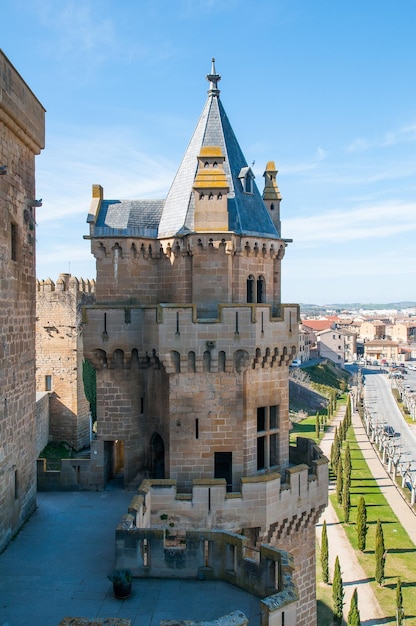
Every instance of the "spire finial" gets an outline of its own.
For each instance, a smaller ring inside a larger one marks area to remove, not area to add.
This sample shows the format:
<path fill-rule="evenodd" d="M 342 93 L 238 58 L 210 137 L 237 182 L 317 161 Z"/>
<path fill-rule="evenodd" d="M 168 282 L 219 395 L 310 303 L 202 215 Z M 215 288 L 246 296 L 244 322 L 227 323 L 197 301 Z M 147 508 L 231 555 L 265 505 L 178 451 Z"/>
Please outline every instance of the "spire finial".
<path fill-rule="evenodd" d="M 216 73 L 215 64 L 215 58 L 212 58 L 212 60 L 211 73 L 206 76 L 207 79 L 210 83 L 210 87 L 208 91 L 208 95 L 218 96 L 220 92 L 218 88 L 217 83 L 221 80 L 221 76 L 220 75 Z"/>

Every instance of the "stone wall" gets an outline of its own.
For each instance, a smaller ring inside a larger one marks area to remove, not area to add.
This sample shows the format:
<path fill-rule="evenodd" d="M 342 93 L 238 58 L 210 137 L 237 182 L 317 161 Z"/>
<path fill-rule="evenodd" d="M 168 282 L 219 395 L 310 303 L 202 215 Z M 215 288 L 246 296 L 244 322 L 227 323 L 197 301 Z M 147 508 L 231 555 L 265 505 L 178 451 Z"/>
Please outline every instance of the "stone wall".
<path fill-rule="evenodd" d="M 44 148 L 45 110 L 5 55 L 0 49 L 0 264 L 1 290 L 0 329 L 0 553 L 35 508 L 36 488 L 35 377 L 35 254 L 36 233 L 35 156 Z"/>
<path fill-rule="evenodd" d="M 90 406 L 85 396 L 82 377 L 83 343 L 81 329 L 81 309 L 83 305 L 93 303 L 95 299 L 94 293 L 95 285 L 94 281 L 79 280 L 69 274 L 61 274 L 56 283 L 50 279 L 37 282 L 36 306 L 37 310 L 36 329 L 36 384 L 38 391 L 50 391 L 50 440 L 59 442 L 64 441 L 77 451 L 90 445 Z"/>
<path fill-rule="evenodd" d="M 37 458 L 49 442 L 49 396 L 48 392 L 36 392 L 36 399 L 35 413 L 36 423 L 36 454 Z"/>
<path fill-rule="evenodd" d="M 133 516 L 125 515 L 116 529 L 116 568 L 131 568 L 133 576 L 141 578 L 159 578 L 223 580 L 259 597 L 259 606 L 264 626 L 281 625 L 283 612 L 285 626 L 297 626 L 298 595 L 293 579 L 293 560 L 288 552 L 263 545 L 255 552 L 249 548 L 247 538 L 230 532 L 202 530 L 195 531 L 189 530 L 179 536 L 170 534 L 167 529 L 136 529 Z"/>

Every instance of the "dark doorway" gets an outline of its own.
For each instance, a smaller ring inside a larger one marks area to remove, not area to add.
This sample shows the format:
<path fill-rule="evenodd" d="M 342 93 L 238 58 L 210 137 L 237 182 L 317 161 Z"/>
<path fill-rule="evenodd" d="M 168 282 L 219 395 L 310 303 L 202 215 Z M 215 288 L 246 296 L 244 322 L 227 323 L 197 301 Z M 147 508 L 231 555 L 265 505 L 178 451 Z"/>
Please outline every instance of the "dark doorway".
<path fill-rule="evenodd" d="M 151 478 L 161 479 L 165 478 L 164 448 L 164 443 L 162 437 L 158 433 L 154 433 L 151 439 Z"/>
<path fill-rule="evenodd" d="M 104 481 L 106 486 L 110 482 L 114 485 L 118 484 L 122 489 L 124 484 L 124 442 L 121 440 L 104 441 Z"/>
<path fill-rule="evenodd" d="M 227 492 L 232 492 L 232 452 L 215 452 L 215 457 L 214 478 L 225 478 L 227 487 Z"/>

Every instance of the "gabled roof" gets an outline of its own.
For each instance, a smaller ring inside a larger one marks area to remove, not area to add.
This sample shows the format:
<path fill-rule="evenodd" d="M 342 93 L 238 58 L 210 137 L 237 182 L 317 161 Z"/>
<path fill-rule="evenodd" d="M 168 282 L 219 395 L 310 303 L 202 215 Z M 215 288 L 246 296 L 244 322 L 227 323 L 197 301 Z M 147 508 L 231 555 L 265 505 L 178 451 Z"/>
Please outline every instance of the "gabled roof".
<path fill-rule="evenodd" d="M 218 81 L 221 77 L 216 73 L 213 59 L 211 73 L 207 77 L 210 83 L 208 98 L 173 182 L 165 200 L 147 201 L 102 200 L 95 219 L 87 220 L 92 223 L 95 236 L 109 236 L 113 233 L 119 236 L 149 236 L 167 237 L 193 232 L 194 228 L 194 196 L 193 187 L 198 165 L 198 156 L 203 148 L 210 147 L 220 148 L 225 158 L 223 166 L 229 188 L 227 199 L 228 219 L 228 230 L 240 234 L 279 239 L 281 235 L 277 231 L 254 181 L 252 185 L 252 193 L 245 193 L 243 180 L 239 178 L 244 174 L 254 176 L 245 159 L 219 97 Z"/>
<path fill-rule="evenodd" d="M 314 331 L 322 331 L 327 329 L 331 329 L 332 327 L 333 322 L 327 319 L 323 320 L 303 320 L 302 323 L 303 326 Z"/>

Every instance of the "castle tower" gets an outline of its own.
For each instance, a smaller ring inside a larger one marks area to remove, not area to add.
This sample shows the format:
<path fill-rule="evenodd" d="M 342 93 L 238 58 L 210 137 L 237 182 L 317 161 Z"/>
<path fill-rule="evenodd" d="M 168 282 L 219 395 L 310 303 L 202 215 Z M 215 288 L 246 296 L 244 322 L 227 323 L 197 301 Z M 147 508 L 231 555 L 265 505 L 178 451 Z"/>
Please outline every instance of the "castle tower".
<path fill-rule="evenodd" d="M 35 290 L 36 208 L 41 204 L 35 197 L 35 157 L 44 148 L 45 118 L 44 108 L 7 58 L 0 49 L 0 265 L 1 287 L 0 330 L 0 553 L 36 507 L 36 474 L 35 389 Z"/>
<path fill-rule="evenodd" d="M 89 446 L 91 435 L 91 420 L 89 404 L 85 396 L 82 373 L 83 369 L 83 344 L 81 318 L 81 310 L 83 306 L 95 302 L 94 281 L 79 280 L 69 274 L 61 273 L 55 284 L 51 279 L 37 281 L 36 305 L 37 309 L 36 330 L 36 390 L 49 392 L 49 440 L 57 442 L 65 442 L 77 451 Z"/>
<path fill-rule="evenodd" d="M 146 478 L 147 520 L 156 525 L 165 510 L 174 515 L 178 527 L 228 530 L 243 533 L 255 547 L 264 542 L 293 551 L 300 599 L 297 625 L 316 623 L 314 524 L 327 500 L 327 466 L 315 450 L 289 450 L 288 367 L 298 350 L 299 305 L 281 303 L 281 266 L 288 240 L 283 240 L 256 186 L 252 169 L 248 166 L 220 100 L 219 79 L 213 61 L 209 78 L 208 98 L 166 199 L 156 200 L 105 200 L 103 190 L 95 184 L 89 217 L 91 246 L 97 264 L 96 305 L 84 308 L 84 353 L 97 369 L 97 437 L 91 457 L 98 487 L 122 469 L 125 484 L 137 485 Z M 158 492 L 152 493 L 152 480 L 158 483 Z M 170 497 L 172 488 L 182 497 Z"/>

